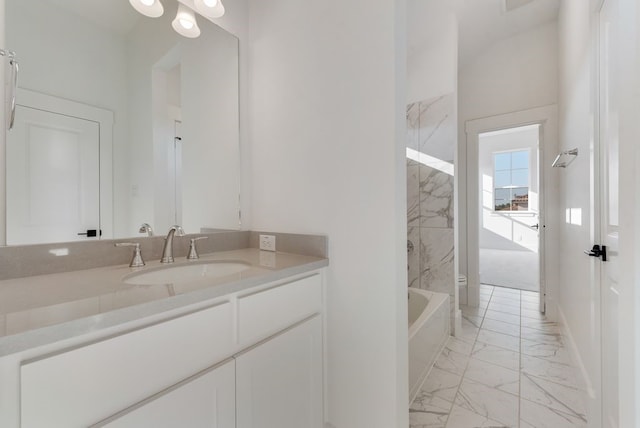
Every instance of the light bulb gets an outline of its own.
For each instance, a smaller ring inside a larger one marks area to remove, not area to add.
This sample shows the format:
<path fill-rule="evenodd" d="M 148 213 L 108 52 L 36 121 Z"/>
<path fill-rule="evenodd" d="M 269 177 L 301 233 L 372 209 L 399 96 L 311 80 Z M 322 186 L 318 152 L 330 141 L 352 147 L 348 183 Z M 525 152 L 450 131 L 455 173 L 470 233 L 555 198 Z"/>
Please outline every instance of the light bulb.
<path fill-rule="evenodd" d="M 222 4 L 222 0 L 194 0 L 194 4 L 197 11 L 202 15 L 209 18 L 219 18 L 223 16 L 225 12 L 224 4 Z"/>
<path fill-rule="evenodd" d="M 196 18 L 193 10 L 189 8 L 181 3 L 179 3 L 178 10 L 175 18 L 172 22 L 172 26 L 176 32 L 186 37 L 191 38 L 197 38 L 200 34 L 200 30 L 197 24 Z"/>
<path fill-rule="evenodd" d="M 134 7 L 135 10 L 144 15 L 150 17 L 154 18 L 162 16 L 164 12 L 164 8 L 159 0 L 129 0 L 130 4 Z"/>
<path fill-rule="evenodd" d="M 179 22 L 182 27 L 188 30 L 192 28 L 193 28 L 194 25 L 193 22 L 189 21 L 185 19 L 179 19 Z"/>

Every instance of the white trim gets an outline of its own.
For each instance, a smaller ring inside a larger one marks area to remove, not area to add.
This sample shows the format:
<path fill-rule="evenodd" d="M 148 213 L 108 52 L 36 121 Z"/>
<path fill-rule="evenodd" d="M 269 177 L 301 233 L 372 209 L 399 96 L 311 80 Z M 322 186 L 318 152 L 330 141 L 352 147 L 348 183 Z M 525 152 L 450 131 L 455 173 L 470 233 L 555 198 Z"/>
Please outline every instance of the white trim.
<path fill-rule="evenodd" d="M 586 397 L 585 408 L 590 409 L 598 408 L 600 405 L 600 400 L 588 371 L 583 361 L 577 345 L 569 328 L 562 308 L 557 306 L 558 320 L 561 329 L 561 333 L 567 341 L 567 348 L 569 352 L 571 362 L 574 368 L 578 369 L 580 374 L 579 379 L 579 389 L 584 392 Z M 587 410 L 588 421 L 592 419 L 590 414 L 591 410 Z"/>
<path fill-rule="evenodd" d="M 550 166 L 556 153 L 558 129 L 556 104 L 531 109 L 471 120 L 465 123 L 467 150 L 467 249 L 468 305 L 473 306 L 479 305 L 479 238 L 478 162 L 478 152 L 479 134 L 509 128 L 537 124 L 543 125 L 540 127 L 539 164 L 539 191 L 543 196 L 539 199 L 540 241 L 540 281 L 541 301 L 541 310 L 546 303 L 555 300 L 555 267 L 557 256 L 556 219 L 551 218 L 547 221 L 546 210 L 552 212 L 556 206 L 557 195 L 548 193 L 546 188 L 554 188 L 556 174 Z M 555 316 L 554 305 L 549 305 L 548 315 L 552 320 Z"/>
<path fill-rule="evenodd" d="M 98 123 L 99 129 L 100 171 L 99 177 L 100 187 L 100 227 L 102 231 L 102 239 L 113 239 L 113 135 L 114 113 L 111 111 L 85 104 L 21 88 L 18 88 L 16 93 L 17 105 L 92 121 Z"/>

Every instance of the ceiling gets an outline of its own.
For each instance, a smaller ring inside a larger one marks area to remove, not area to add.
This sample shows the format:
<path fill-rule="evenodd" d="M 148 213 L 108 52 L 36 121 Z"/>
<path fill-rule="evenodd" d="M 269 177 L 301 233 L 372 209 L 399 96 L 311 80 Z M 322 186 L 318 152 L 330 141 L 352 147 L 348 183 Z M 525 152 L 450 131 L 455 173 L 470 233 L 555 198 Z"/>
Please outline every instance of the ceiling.
<path fill-rule="evenodd" d="M 457 18 L 459 35 L 459 63 L 461 67 L 468 63 L 477 55 L 498 41 L 535 28 L 557 19 L 560 0 L 408 0 L 408 54 L 410 55 L 430 48 L 433 43 L 437 43 L 447 23 L 447 17 L 453 15 Z"/>

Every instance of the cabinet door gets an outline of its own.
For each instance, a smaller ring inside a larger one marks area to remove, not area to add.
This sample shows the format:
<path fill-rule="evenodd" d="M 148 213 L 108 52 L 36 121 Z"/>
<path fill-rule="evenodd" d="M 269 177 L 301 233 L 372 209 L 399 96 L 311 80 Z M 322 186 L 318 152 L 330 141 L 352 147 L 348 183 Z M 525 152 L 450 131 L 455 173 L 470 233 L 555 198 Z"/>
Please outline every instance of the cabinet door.
<path fill-rule="evenodd" d="M 232 359 L 222 365 L 197 375 L 122 412 L 92 427 L 127 428 L 138 428 L 143 427 L 166 428 L 186 427 L 193 428 L 235 428 L 235 364 Z"/>
<path fill-rule="evenodd" d="M 83 427 L 99 421 L 174 385 L 229 357 L 232 351 L 232 309 L 230 303 L 226 302 L 219 305 L 150 326 L 55 355 L 32 361 L 25 361 L 21 367 L 21 419 L 23 428 Z"/>
<path fill-rule="evenodd" d="M 320 316 L 316 316 L 264 342 L 242 354 L 236 358 L 237 418 L 237 428 L 321 428 L 323 419 L 322 384 L 322 328 Z"/>

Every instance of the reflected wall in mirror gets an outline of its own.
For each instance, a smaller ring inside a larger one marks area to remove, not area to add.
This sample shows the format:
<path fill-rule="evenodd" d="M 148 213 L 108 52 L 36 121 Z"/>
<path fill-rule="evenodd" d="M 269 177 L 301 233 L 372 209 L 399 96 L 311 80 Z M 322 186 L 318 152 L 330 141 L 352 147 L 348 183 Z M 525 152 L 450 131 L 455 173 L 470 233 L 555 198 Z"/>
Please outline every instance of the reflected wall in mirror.
<path fill-rule="evenodd" d="M 6 45 L 17 53 L 21 64 L 15 128 L 7 133 L 7 245 L 94 239 L 115 238 L 139 236 L 140 224 L 149 223 L 157 233 L 163 233 L 173 224 L 181 224 L 187 233 L 197 233 L 202 228 L 239 229 L 239 91 L 237 38 L 199 16 L 200 38 L 188 39 L 176 33 L 170 24 L 178 8 L 177 0 L 164 1 L 165 13 L 161 18 L 148 18 L 136 12 L 126 0 L 6 0 Z"/>

